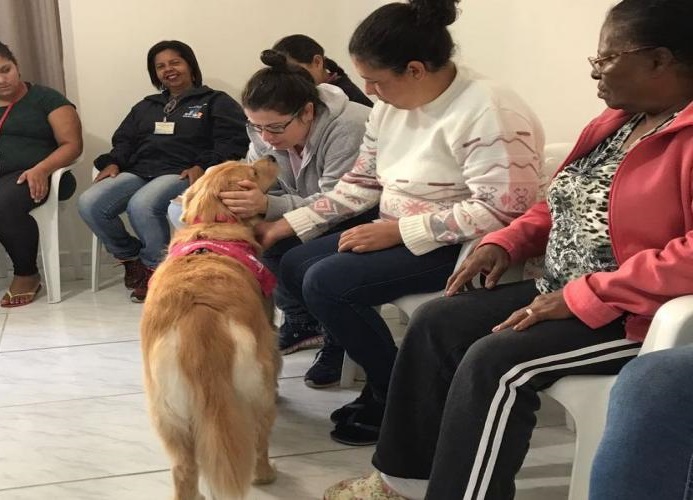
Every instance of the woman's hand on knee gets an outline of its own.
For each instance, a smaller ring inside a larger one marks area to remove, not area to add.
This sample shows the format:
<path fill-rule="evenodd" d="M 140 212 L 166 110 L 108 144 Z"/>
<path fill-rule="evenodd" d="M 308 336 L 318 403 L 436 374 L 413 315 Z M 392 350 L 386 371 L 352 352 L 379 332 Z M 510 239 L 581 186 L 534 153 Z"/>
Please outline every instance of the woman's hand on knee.
<path fill-rule="evenodd" d="M 38 167 L 34 167 L 23 172 L 17 179 L 17 184 L 22 184 L 26 182 L 28 184 L 30 195 L 34 202 L 39 203 L 48 193 L 49 174 Z"/>
<path fill-rule="evenodd" d="M 120 172 L 118 165 L 114 164 L 109 164 L 101 170 L 95 178 L 94 177 L 93 183 L 96 183 L 104 179 L 109 177 L 113 178 L 117 176 Z"/>
<path fill-rule="evenodd" d="M 527 307 L 515 311 L 503 322 L 493 328 L 492 331 L 497 332 L 509 328 L 519 331 L 524 330 L 533 325 L 542 321 L 551 320 L 567 319 L 575 316 L 566 304 L 563 294 L 563 289 L 546 294 L 538 295 Z"/>
<path fill-rule="evenodd" d="M 403 243 L 403 241 L 397 221 L 381 221 L 376 223 L 371 223 L 359 225 L 344 231 L 340 236 L 338 247 L 338 252 L 346 252 L 351 251 L 355 253 L 364 253 L 387 249 Z"/>
<path fill-rule="evenodd" d="M 445 296 L 452 296 L 461 291 L 480 273 L 486 275 L 485 286 L 488 289 L 493 288 L 501 277 L 504 272 L 508 269 L 510 262 L 510 257 L 507 251 L 499 245 L 491 244 L 486 244 L 476 248 L 471 255 L 466 258 L 459 267 L 448 279 L 445 292 Z"/>
<path fill-rule="evenodd" d="M 182 171 L 179 178 L 183 179 L 187 178 L 190 185 L 194 184 L 204 173 L 203 167 L 198 166 L 193 166 L 189 168 Z"/>

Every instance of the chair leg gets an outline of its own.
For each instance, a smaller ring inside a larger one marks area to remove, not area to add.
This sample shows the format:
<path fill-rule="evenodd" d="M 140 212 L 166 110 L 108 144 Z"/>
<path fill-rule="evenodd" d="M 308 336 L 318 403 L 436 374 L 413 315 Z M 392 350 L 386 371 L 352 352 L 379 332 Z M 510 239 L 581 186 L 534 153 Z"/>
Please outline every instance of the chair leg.
<path fill-rule="evenodd" d="M 616 377 L 612 376 L 569 376 L 560 380 L 552 387 L 548 388 L 545 392 L 562 404 L 570 413 L 575 423 L 576 436 L 575 449 L 570 485 L 569 500 L 588 500 L 590 474 L 593 460 L 604 430 L 607 410 L 609 393 Z"/>
<path fill-rule="evenodd" d="M 348 388 L 353 386 L 355 381 L 358 366 L 345 352 L 343 359 L 342 370 L 340 382 L 340 387 L 344 388 Z"/>
<path fill-rule="evenodd" d="M 91 264 L 91 285 L 93 293 L 99 291 L 99 284 L 101 248 L 101 243 L 99 239 L 94 235 L 92 237 Z"/>
<path fill-rule="evenodd" d="M 73 225 L 68 223 L 65 226 L 73 268 L 74 278 L 77 279 L 83 279 L 84 277 L 82 264 L 77 239 Z M 63 202 L 59 204 L 61 213 L 65 212 L 68 207 L 67 203 Z"/>
<path fill-rule="evenodd" d="M 37 222 L 39 229 L 39 240 L 42 257 L 42 261 L 44 274 L 44 280 L 46 284 L 48 299 L 48 303 L 56 303 L 61 301 L 60 264 L 58 213 L 57 206 L 42 206 L 31 213 Z M 51 201 L 49 200 L 46 205 Z"/>

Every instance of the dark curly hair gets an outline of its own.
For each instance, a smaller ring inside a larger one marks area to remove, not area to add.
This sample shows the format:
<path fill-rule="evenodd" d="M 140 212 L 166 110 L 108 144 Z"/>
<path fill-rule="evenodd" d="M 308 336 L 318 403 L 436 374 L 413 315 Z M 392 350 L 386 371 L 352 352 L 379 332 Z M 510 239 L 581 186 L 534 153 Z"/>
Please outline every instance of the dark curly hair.
<path fill-rule="evenodd" d="M 193 86 L 198 87 L 203 84 L 202 75 L 197 59 L 191 47 L 184 43 L 176 40 L 165 40 L 157 43 L 150 48 L 147 55 L 147 68 L 151 81 L 155 88 L 160 89 L 162 84 L 156 74 L 155 61 L 156 55 L 165 50 L 172 50 L 178 54 L 191 68 Z"/>
<path fill-rule="evenodd" d="M 17 61 L 14 55 L 8 46 L 2 42 L 0 42 L 0 57 L 1 57 L 8 60 L 12 62 L 16 65 L 18 65 Z"/>
<path fill-rule="evenodd" d="M 358 59 L 376 68 L 389 69 L 397 73 L 403 73 L 410 61 L 419 61 L 425 64 L 429 71 L 438 71 L 450 60 L 454 50 L 454 44 L 447 27 L 454 22 L 457 16 L 456 5 L 460 0 L 410 0 L 409 3 L 391 3 L 378 8 L 359 24 L 352 36 L 349 45 L 349 52 Z"/>
<path fill-rule="evenodd" d="M 281 114 L 291 114 L 297 112 L 309 102 L 314 104 L 316 111 L 319 107 L 324 105 L 320 99 L 314 80 L 308 71 L 301 67 L 294 64 L 289 64 L 285 55 L 275 50 L 266 50 L 261 53 L 261 60 L 267 67 L 259 70 L 252 76 L 243 89 L 241 99 L 243 107 L 252 110 L 271 110 Z"/>
<path fill-rule="evenodd" d="M 606 23 L 610 24 L 619 30 L 621 36 L 640 46 L 666 47 L 670 50 L 678 62 L 686 66 L 689 70 L 693 70 L 693 35 L 691 35 L 691 23 L 693 19 L 693 0 L 623 0 L 612 8 L 607 15 Z"/>

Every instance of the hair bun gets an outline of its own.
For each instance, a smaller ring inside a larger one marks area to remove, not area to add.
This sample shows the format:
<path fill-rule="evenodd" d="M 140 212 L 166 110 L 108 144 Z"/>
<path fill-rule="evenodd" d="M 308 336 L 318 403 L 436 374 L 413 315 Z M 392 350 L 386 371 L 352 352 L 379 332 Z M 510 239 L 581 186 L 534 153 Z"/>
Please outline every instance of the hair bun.
<path fill-rule="evenodd" d="M 266 65 L 274 69 L 283 70 L 288 69 L 288 62 L 286 56 L 280 52 L 275 50 L 269 49 L 267 50 L 263 50 L 260 56 L 261 61 Z"/>
<path fill-rule="evenodd" d="M 456 5 L 461 0 L 410 0 L 410 4 L 416 16 L 417 24 L 422 25 L 447 26 L 451 24 L 456 20 L 458 12 Z"/>

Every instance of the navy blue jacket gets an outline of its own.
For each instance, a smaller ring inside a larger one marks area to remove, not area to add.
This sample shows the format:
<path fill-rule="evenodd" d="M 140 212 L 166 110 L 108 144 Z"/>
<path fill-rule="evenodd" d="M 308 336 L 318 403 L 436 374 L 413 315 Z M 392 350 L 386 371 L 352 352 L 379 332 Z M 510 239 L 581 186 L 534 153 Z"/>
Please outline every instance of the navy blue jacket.
<path fill-rule="evenodd" d="M 179 174 L 184 170 L 194 166 L 205 168 L 225 161 L 245 158 L 249 143 L 245 126 L 246 120 L 241 106 L 226 93 L 213 90 L 205 85 L 191 89 L 181 97 L 175 108 L 167 117 L 167 121 L 175 123 L 174 135 L 154 135 L 155 122 L 164 121 L 164 109 L 169 99 L 168 91 L 148 96 L 134 106 L 114 134 L 112 140 L 113 150 L 95 159 L 94 164 L 99 171 L 114 162 L 122 171 L 133 173 L 147 179 L 169 174 Z"/>

